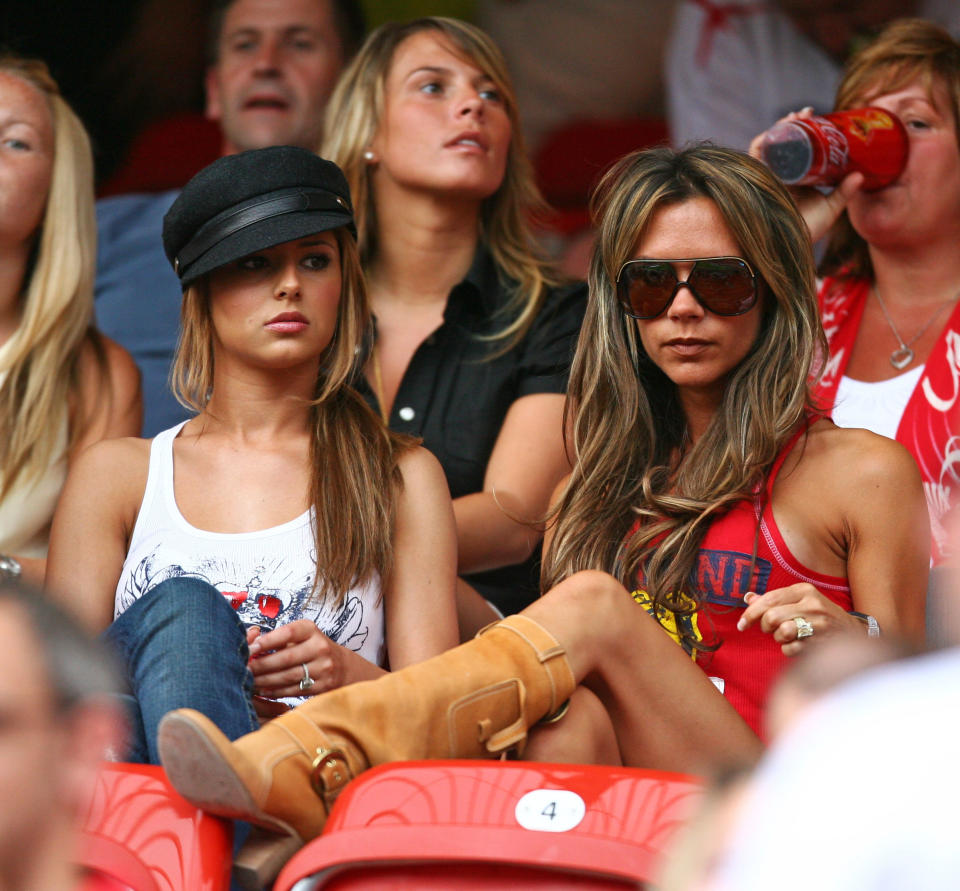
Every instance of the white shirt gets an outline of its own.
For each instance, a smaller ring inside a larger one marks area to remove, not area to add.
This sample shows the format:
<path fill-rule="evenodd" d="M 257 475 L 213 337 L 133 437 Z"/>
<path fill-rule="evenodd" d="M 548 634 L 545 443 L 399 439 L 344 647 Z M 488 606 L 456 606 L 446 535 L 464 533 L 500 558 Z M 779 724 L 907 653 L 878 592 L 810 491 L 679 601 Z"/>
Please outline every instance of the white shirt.
<path fill-rule="evenodd" d="M 840 381 L 832 415 L 834 422 L 841 427 L 863 428 L 894 440 L 906 407 L 925 367 L 921 365 L 891 379 L 877 382 L 866 382 L 843 376 Z"/>

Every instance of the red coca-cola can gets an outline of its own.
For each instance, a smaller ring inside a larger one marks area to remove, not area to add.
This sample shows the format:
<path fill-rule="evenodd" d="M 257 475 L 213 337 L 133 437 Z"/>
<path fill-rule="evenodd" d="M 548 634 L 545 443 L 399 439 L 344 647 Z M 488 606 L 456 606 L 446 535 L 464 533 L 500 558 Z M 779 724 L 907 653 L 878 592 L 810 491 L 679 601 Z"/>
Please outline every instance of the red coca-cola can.
<path fill-rule="evenodd" d="M 823 115 L 780 122 L 764 134 L 761 146 L 761 155 L 764 161 L 783 182 L 790 185 L 835 185 L 850 172 L 858 171 L 864 174 L 864 190 L 876 190 L 889 185 L 899 177 L 906 163 L 909 147 L 907 133 L 901 121 L 891 113 L 879 107 L 866 107 Z"/>

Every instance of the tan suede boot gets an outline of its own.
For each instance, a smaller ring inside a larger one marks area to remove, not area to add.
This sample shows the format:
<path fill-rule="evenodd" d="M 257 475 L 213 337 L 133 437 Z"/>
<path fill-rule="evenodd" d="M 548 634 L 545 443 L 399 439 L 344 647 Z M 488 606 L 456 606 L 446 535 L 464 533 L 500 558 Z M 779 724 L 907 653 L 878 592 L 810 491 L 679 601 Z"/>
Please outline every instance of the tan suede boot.
<path fill-rule="evenodd" d="M 539 623 L 519 614 L 487 627 L 473 640 L 447 652 L 374 681 L 357 683 L 317 696 L 232 744 L 207 717 L 188 709 L 171 712 L 161 721 L 158 741 L 161 760 L 173 785 L 186 799 L 213 813 L 244 820 L 283 834 L 300 844 L 320 834 L 333 801 L 352 778 L 370 766 L 392 761 L 437 758 L 490 758 L 512 749 L 521 754 L 529 726 L 558 710 L 577 686 L 562 647 Z"/>

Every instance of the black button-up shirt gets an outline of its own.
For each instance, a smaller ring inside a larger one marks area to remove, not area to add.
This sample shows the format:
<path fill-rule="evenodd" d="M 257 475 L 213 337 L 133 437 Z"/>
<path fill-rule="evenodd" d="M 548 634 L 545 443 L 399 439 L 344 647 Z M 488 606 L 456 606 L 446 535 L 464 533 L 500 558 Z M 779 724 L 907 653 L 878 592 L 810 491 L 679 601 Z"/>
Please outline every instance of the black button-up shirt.
<path fill-rule="evenodd" d="M 570 363 L 586 305 L 586 286 L 582 283 L 551 290 L 525 337 L 506 353 L 496 354 L 503 342 L 479 339 L 502 330 L 511 321 L 506 309 L 510 295 L 498 278 L 496 266 L 486 249 L 480 248 L 465 279 L 450 291 L 441 326 L 425 339 L 416 350 L 402 378 L 389 418 L 390 429 L 418 436 L 441 463 L 453 498 L 482 491 L 486 466 L 508 410 L 518 398 L 535 393 L 565 393 Z M 538 591 L 539 551 L 525 563 L 464 577 L 505 613 L 517 612 L 534 599 Z M 356 385 L 371 406 L 378 411 L 378 400 L 363 376 Z"/>

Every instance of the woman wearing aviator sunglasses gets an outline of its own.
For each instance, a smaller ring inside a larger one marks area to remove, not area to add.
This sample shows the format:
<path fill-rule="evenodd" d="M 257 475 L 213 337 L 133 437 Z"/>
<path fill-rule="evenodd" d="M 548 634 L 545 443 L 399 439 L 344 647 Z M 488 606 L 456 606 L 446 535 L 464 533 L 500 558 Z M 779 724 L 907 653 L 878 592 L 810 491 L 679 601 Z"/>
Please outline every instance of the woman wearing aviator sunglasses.
<path fill-rule="evenodd" d="M 817 316 L 812 255 L 806 228 L 787 192 L 758 161 L 725 149 L 701 145 L 676 153 L 663 148 L 627 156 L 606 175 L 598 195 L 599 238 L 591 269 L 589 303 L 571 374 L 568 408 L 575 469 L 556 494 L 542 578 L 544 597 L 460 647 L 374 682 L 319 696 L 259 731 L 230 744 L 200 715 L 182 711 L 168 715 L 160 732 L 161 757 L 176 788 L 199 805 L 304 838 L 319 833 L 329 805 L 347 779 L 374 763 L 411 758 L 488 756 L 510 748 L 523 751 L 527 729 L 571 700 L 566 717 L 530 729 L 526 757 L 613 761 L 664 769 L 695 770 L 758 756 L 766 692 L 786 658 L 839 633 L 922 635 L 927 556 L 924 501 L 916 466 L 901 446 L 865 431 L 841 430 L 819 415 L 810 394 L 810 367 L 824 337 Z"/>
<path fill-rule="evenodd" d="M 814 357 L 825 352 L 816 304 L 813 262 L 806 228 L 785 188 L 758 162 L 730 150 L 701 145 L 678 153 L 660 149 L 626 157 L 607 174 L 595 199 L 600 232 L 590 274 L 590 300 L 567 391 L 573 411 L 574 470 L 557 500 L 541 585 L 547 589 L 581 569 L 610 568 L 695 660 L 754 731 L 759 732 L 766 693 L 783 659 L 838 631 L 891 632 L 919 638 L 923 634 L 926 517 L 919 476 L 906 450 L 862 430 L 841 430 L 821 416 L 809 388 Z"/>

